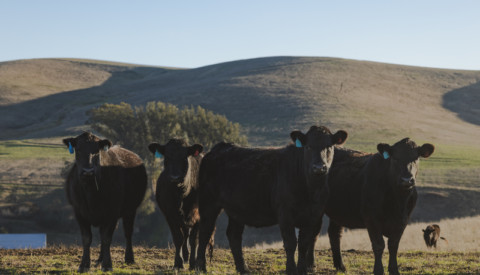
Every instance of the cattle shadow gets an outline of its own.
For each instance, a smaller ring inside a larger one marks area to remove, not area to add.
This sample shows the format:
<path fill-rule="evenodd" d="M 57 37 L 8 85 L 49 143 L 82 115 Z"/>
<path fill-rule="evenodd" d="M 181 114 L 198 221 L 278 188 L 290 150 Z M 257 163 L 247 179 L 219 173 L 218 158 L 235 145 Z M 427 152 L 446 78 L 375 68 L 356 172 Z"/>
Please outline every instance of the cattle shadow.
<path fill-rule="evenodd" d="M 480 80 L 477 80 L 477 83 L 476 83 L 456 89 L 446 93 L 443 97 L 442 107 L 453 112 L 457 114 L 458 117 L 466 122 L 477 125 L 480 125 Z"/>

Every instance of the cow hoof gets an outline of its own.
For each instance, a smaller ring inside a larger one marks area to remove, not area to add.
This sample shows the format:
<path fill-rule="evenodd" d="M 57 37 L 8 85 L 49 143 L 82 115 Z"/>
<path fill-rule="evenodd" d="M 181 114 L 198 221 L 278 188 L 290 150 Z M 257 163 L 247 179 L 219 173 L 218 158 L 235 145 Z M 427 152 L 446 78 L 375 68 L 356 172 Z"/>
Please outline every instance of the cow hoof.
<path fill-rule="evenodd" d="M 102 267 L 102 272 L 112 272 L 113 270 L 113 268 L 111 267 Z"/>
<path fill-rule="evenodd" d="M 174 266 L 172 270 L 175 270 L 173 271 L 178 270 L 182 270 L 185 268 L 183 266 L 179 267 L 180 266 Z"/>
<path fill-rule="evenodd" d="M 90 268 L 86 267 L 79 267 L 78 271 L 76 272 L 81 273 L 89 272 Z"/>
<path fill-rule="evenodd" d="M 198 258 L 195 264 L 195 269 L 197 274 L 200 273 L 205 273 L 207 272 L 206 267 L 205 261 L 203 261 L 199 259 Z"/>
<path fill-rule="evenodd" d="M 339 267 L 335 267 L 338 272 L 346 272 L 347 270 L 345 266 L 343 265 Z"/>
<path fill-rule="evenodd" d="M 133 260 L 127 260 L 124 262 L 128 265 L 131 265 L 135 263 L 136 262 L 132 259 Z"/>
<path fill-rule="evenodd" d="M 102 261 L 96 261 L 95 267 L 99 267 L 101 265 Z"/>

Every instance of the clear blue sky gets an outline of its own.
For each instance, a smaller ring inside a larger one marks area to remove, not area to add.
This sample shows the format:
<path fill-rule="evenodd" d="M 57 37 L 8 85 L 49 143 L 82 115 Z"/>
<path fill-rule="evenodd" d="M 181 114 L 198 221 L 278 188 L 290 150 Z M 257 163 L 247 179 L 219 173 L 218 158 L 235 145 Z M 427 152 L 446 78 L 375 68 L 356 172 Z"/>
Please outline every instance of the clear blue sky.
<path fill-rule="evenodd" d="M 243 1 L 1 1 L 0 6 L 0 61 L 35 58 L 65 57 L 97 59 L 151 65 L 191 68 L 242 59 L 271 56 L 325 56 L 429 67 L 480 70 L 480 1 L 439 1 L 298 1 Z"/>

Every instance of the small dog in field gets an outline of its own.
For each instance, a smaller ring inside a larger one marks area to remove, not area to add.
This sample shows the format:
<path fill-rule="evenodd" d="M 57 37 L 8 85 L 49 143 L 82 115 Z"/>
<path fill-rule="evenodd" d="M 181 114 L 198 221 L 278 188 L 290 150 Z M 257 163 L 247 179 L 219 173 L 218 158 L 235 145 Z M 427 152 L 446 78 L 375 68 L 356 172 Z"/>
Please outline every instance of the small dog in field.
<path fill-rule="evenodd" d="M 445 238 L 441 237 L 440 236 L 440 228 L 438 225 L 434 224 L 430 225 L 428 225 L 426 229 L 422 229 L 422 230 L 424 233 L 424 239 L 426 244 L 428 248 L 431 248 L 432 246 L 436 248 L 437 242 L 439 238 L 446 241 L 444 242 L 446 242 L 448 246 L 448 242 Z"/>

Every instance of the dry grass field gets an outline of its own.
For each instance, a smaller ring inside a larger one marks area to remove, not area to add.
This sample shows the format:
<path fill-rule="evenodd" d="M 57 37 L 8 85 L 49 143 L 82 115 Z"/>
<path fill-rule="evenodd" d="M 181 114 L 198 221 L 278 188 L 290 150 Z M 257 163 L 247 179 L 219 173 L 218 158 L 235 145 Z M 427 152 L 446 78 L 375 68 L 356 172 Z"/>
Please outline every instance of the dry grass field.
<path fill-rule="evenodd" d="M 82 253 L 81 247 L 54 247 L 49 249 L 0 250 L 0 274 L 69 274 L 76 273 Z M 411 251 L 399 253 L 399 268 L 402 274 L 475 274 L 480 273 L 480 265 L 479 261 L 480 253 L 472 252 L 461 253 L 457 252 L 436 252 Z M 188 264 L 185 265 L 186 270 L 172 270 L 174 251 L 170 249 L 162 249 L 138 247 L 134 248 L 136 263 L 132 265 L 123 264 L 123 248 L 112 248 L 112 257 L 114 270 L 113 274 L 197 274 L 188 270 Z M 285 264 L 285 253 L 283 249 L 245 249 L 245 259 L 253 274 L 284 274 Z M 364 251 L 352 251 L 343 251 L 348 274 L 370 274 L 373 269 L 373 253 Z M 236 274 L 230 250 L 222 249 L 216 249 L 212 263 L 207 265 L 208 274 Z M 343 274 L 335 272 L 329 250 L 316 250 L 316 269 L 310 274 Z M 92 266 L 90 274 L 107 274 L 101 272 L 99 267 Z M 96 247 L 92 252 L 92 258 L 96 258 L 100 250 Z M 388 262 L 388 252 L 384 256 L 384 263 Z"/>
<path fill-rule="evenodd" d="M 399 250 L 404 252 L 411 251 L 440 252 L 480 252 L 480 216 L 472 217 L 447 219 L 431 222 L 412 223 L 408 225 L 401 240 Z M 371 243 L 366 229 L 350 230 L 346 229 L 342 237 L 342 250 L 371 251 Z M 436 249 L 428 249 L 425 244 L 422 230 L 432 223 L 440 225 L 441 231 L 441 236 L 446 238 L 448 243 L 442 240 L 438 241 Z M 324 234 L 318 239 L 316 245 L 316 249 L 321 250 L 326 250 L 330 249 L 328 235 Z M 259 249 L 279 249 L 283 247 L 282 241 L 268 244 L 264 243 L 255 245 L 254 248 Z M 387 237 L 384 242 L 387 243 Z"/>

